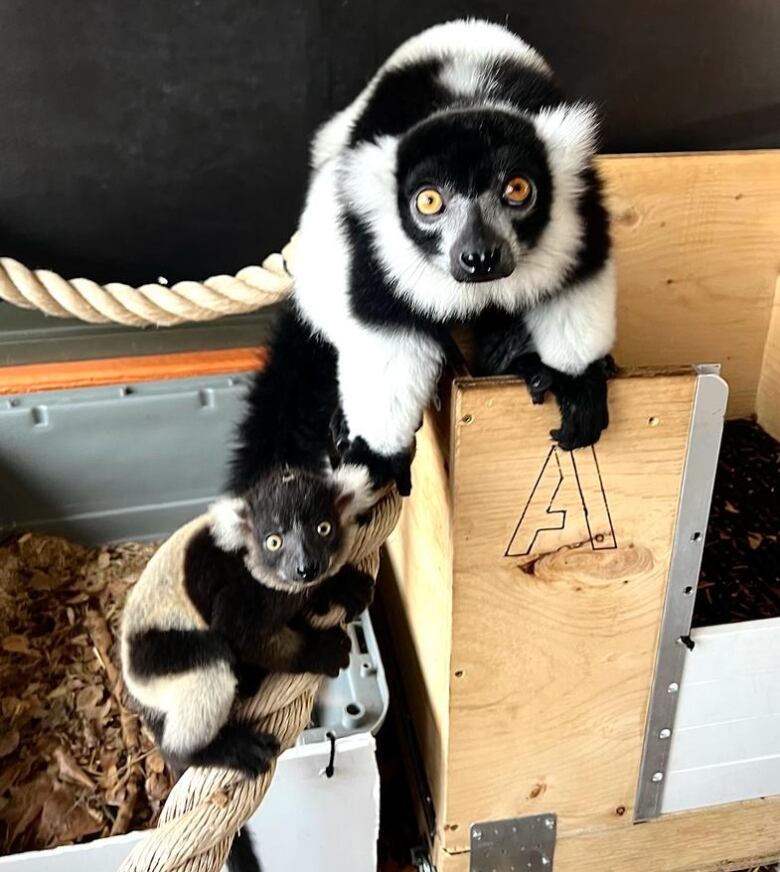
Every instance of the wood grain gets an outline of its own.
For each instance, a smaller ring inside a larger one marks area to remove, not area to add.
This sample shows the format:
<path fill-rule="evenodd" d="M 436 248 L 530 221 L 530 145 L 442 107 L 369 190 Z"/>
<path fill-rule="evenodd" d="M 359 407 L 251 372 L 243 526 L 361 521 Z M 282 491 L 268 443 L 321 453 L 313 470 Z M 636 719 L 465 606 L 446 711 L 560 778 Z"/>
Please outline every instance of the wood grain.
<path fill-rule="evenodd" d="M 780 277 L 776 284 L 771 318 L 764 349 L 756 403 L 757 422 L 776 439 L 780 439 Z"/>
<path fill-rule="evenodd" d="M 730 387 L 729 415 L 742 417 L 753 413 L 780 257 L 780 150 L 666 155 L 608 156 L 600 159 L 613 226 L 619 285 L 619 325 L 616 357 L 622 365 L 655 365 L 720 362 Z"/>
<path fill-rule="evenodd" d="M 554 865 L 555 872 L 732 872 L 775 862 L 780 855 L 780 797 L 763 799 L 665 816 L 649 822 L 617 829 L 601 829 L 559 837 L 556 846 Z M 452 854 L 439 850 L 435 858 L 437 872 L 469 872 L 470 852 Z"/>
<path fill-rule="evenodd" d="M 132 383 L 238 372 L 260 368 L 266 360 L 267 352 L 261 348 L 232 348 L 195 352 L 187 352 L 156 355 L 120 357 L 0 367 L 0 394 L 26 393 L 127 383 Z"/>
<path fill-rule="evenodd" d="M 445 809 L 446 797 L 450 655 L 452 644 L 452 566 L 451 511 L 447 463 L 448 405 L 442 412 L 428 411 L 422 430 L 417 435 L 417 452 L 413 468 L 413 497 L 406 500 L 398 526 L 386 544 L 389 572 L 378 587 L 395 637 L 394 648 L 404 680 L 404 687 L 424 761 L 430 789 L 437 809 Z"/>
<path fill-rule="evenodd" d="M 670 557 L 696 377 L 689 370 L 683 374 L 617 378 L 610 386 L 612 424 L 596 448 L 569 453 L 553 451 L 547 434 L 558 418 L 554 405 L 532 406 L 524 387 L 510 379 L 464 380 L 457 382 L 453 416 L 455 435 L 452 463 L 454 544 L 451 688 L 445 847 L 450 851 L 466 850 L 470 822 L 552 811 L 558 813 L 560 834 L 598 825 L 621 829 L 631 824 L 649 690 Z"/>

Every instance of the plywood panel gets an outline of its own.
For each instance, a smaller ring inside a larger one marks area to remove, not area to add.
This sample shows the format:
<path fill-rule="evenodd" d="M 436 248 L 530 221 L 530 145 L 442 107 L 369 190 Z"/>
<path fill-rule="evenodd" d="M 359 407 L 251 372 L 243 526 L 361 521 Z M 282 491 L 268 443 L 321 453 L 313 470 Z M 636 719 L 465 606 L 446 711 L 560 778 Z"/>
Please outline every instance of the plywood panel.
<path fill-rule="evenodd" d="M 775 798 L 741 803 L 699 811 L 668 815 L 652 821 L 619 829 L 603 829 L 580 833 L 558 839 L 554 861 L 555 872 L 732 872 L 776 861 L 780 855 L 780 800 Z M 438 872 L 468 872 L 470 854 L 466 852 L 450 855 L 440 849 L 435 858 Z"/>
<path fill-rule="evenodd" d="M 620 289 L 617 358 L 622 365 L 655 365 L 720 362 L 730 387 L 729 415 L 753 414 L 780 255 L 780 151 L 757 152 L 605 157 L 599 162 L 606 182 L 607 200 L 612 217 Z M 775 393 L 780 406 L 780 388 Z"/>
<path fill-rule="evenodd" d="M 447 465 L 447 410 L 438 414 L 434 411 L 427 413 L 423 429 L 417 435 L 417 452 L 414 463 L 412 496 L 405 500 L 400 522 L 385 546 L 392 571 L 380 588 L 395 638 L 394 648 L 403 677 L 405 692 L 411 711 L 437 813 L 443 813 L 445 806 L 446 756 L 448 729 L 449 681 L 452 624 L 452 555 L 450 494 Z"/>
<path fill-rule="evenodd" d="M 777 439 L 780 439 L 780 277 L 776 285 L 772 313 L 764 350 L 756 404 L 756 410 L 758 421 L 764 429 Z"/>
<path fill-rule="evenodd" d="M 597 446 L 569 454 L 553 448 L 546 433 L 558 422 L 555 405 L 532 406 L 523 385 L 507 380 L 463 381 L 456 397 L 456 429 L 453 468 L 455 538 L 449 772 L 445 845 L 449 851 L 465 850 L 471 821 L 556 811 L 560 833 L 605 823 L 618 828 L 630 825 L 658 630 L 668 569 L 696 377 L 686 374 L 622 377 L 610 383 L 611 426 Z"/>

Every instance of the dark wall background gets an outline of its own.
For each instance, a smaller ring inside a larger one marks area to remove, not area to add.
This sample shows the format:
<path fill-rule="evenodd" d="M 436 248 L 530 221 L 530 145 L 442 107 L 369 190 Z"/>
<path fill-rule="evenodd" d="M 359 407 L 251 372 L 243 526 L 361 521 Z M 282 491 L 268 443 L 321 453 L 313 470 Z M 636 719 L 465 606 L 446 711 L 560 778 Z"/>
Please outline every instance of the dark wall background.
<path fill-rule="evenodd" d="M 163 275 L 172 280 L 234 270 L 284 243 L 295 226 L 307 173 L 307 140 L 316 124 L 353 97 L 386 55 L 407 36 L 435 22 L 469 14 L 506 22 L 544 53 L 570 92 L 598 99 L 606 114 L 605 145 L 610 152 L 780 147 L 780 4 L 775 0 L 520 0 L 511 3 L 434 0 L 291 0 L 284 4 L 249 0 L 0 0 L 0 253 L 72 274 L 139 283 Z"/>

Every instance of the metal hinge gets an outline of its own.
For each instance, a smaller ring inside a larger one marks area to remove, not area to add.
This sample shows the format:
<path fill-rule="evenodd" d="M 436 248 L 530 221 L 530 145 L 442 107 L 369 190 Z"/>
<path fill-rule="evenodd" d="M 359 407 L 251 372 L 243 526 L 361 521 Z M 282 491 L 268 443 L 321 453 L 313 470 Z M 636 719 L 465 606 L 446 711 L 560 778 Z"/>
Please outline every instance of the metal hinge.
<path fill-rule="evenodd" d="M 476 823 L 471 826 L 470 861 L 470 872 L 552 872 L 556 838 L 557 816 L 549 813 L 525 817 Z"/>

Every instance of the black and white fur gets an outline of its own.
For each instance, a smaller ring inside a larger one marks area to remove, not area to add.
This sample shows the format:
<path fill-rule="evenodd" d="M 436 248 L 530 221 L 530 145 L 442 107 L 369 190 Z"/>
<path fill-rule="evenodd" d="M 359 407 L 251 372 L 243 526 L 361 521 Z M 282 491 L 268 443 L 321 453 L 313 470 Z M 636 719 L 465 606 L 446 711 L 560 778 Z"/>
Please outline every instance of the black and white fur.
<path fill-rule="evenodd" d="M 255 376 L 247 400 L 247 411 L 239 426 L 228 486 L 231 492 L 239 493 L 271 470 L 287 466 L 326 473 L 339 461 L 330 432 L 330 426 L 339 406 L 335 350 L 302 321 L 290 303 L 286 302 L 282 307 L 270 344 L 268 362 Z"/>
<path fill-rule="evenodd" d="M 178 772 L 194 764 L 233 768 L 251 777 L 267 770 L 280 745 L 275 737 L 229 719 L 235 697 L 253 694 L 268 671 L 309 672 L 334 676 L 349 663 L 350 639 L 341 627 L 316 631 L 306 620 L 307 613 L 324 613 L 333 603 L 343 605 L 350 619 L 369 605 L 374 587 L 370 576 L 344 564 L 355 536 L 357 517 L 374 499 L 365 471 L 345 465 L 328 477 L 304 471 L 279 471 L 268 474 L 239 497 L 224 498 L 213 505 L 208 516 L 181 547 L 161 548 L 128 597 L 122 619 L 121 658 L 126 687 L 155 734 L 166 761 Z M 233 869 L 241 869 L 241 856 L 252 850 L 240 839 L 232 856 Z"/>
<path fill-rule="evenodd" d="M 598 122 L 592 105 L 567 101 L 554 83 L 548 65 L 537 52 L 502 26 L 470 19 L 436 26 L 407 41 L 386 61 L 355 101 L 320 128 L 312 145 L 313 174 L 300 224 L 295 266 L 295 306 L 303 327 L 335 349 L 339 397 L 352 446 L 345 459 L 367 463 L 379 480 L 408 451 L 443 364 L 443 338 L 453 324 L 472 323 L 478 344 L 477 365 L 481 374 L 518 373 L 527 379 L 537 402 L 550 390 L 559 401 L 563 424 L 553 434 L 567 450 L 595 442 L 607 423 L 606 386 L 615 331 L 615 280 L 606 215 L 594 164 Z M 414 212 L 414 194 L 427 185 L 441 190 L 447 205 L 435 222 Z M 521 210 L 501 200 L 502 185 L 516 172 L 530 180 L 534 195 Z M 494 275 L 470 275 L 458 253 L 501 251 Z"/>

